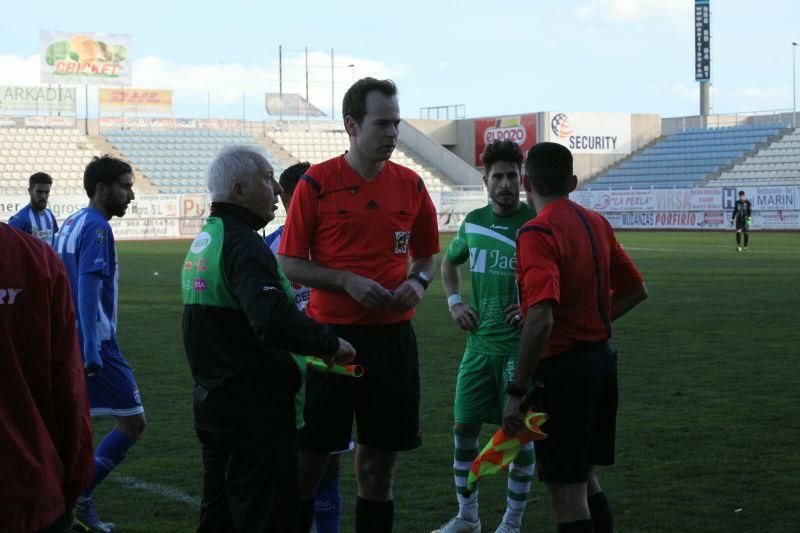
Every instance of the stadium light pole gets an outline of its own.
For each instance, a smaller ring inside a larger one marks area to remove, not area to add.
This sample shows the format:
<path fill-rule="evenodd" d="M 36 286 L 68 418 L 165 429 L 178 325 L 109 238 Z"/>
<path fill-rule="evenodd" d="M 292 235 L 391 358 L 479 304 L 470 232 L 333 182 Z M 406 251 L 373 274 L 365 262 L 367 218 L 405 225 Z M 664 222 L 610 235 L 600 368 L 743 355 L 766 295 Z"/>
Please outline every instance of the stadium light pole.
<path fill-rule="evenodd" d="M 792 68 L 793 76 L 792 74 L 793 82 L 793 103 L 792 110 L 793 108 L 793 113 L 792 120 L 793 128 L 797 128 L 796 114 L 797 116 L 796 105 L 796 50 L 798 46 L 798 42 L 792 42 L 793 58 L 793 70 Z"/>

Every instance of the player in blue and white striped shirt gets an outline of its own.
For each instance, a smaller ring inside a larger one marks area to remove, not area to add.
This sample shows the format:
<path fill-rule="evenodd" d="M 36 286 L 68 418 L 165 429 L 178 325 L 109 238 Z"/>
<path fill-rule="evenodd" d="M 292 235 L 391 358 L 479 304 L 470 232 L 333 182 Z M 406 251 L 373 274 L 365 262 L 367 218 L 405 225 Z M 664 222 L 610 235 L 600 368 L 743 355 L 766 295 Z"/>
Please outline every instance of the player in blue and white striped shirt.
<path fill-rule="evenodd" d="M 31 234 L 53 246 L 55 241 L 55 235 L 58 230 L 58 226 L 54 216 L 47 206 L 52 183 L 52 177 L 44 172 L 38 172 L 30 176 L 28 190 L 30 197 L 30 203 L 12 216 L 8 222 L 11 226 Z"/>
<path fill-rule="evenodd" d="M 108 222 L 113 216 L 122 217 L 134 196 L 132 167 L 125 162 L 110 156 L 92 159 L 84 172 L 84 187 L 90 199 L 89 205 L 67 218 L 57 236 L 56 249 L 67 270 L 75 304 L 79 338 L 87 376 L 86 380 L 92 416 L 113 415 L 118 425 L 100 442 L 95 451 L 94 475 L 90 484 L 83 491 L 76 504 L 76 525 L 84 531 L 107 533 L 113 526 L 99 520 L 91 496 L 94 489 L 123 459 L 144 430 L 146 423 L 138 388 L 131 369 L 121 352 L 116 340 L 118 289 L 117 257 L 112 229 Z"/>

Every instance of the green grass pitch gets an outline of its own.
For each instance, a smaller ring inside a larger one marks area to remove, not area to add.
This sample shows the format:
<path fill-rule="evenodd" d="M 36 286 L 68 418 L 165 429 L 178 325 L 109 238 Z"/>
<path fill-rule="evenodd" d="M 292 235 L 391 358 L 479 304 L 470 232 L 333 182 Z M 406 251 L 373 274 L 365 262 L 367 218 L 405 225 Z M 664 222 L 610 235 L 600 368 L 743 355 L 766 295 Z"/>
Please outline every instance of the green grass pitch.
<path fill-rule="evenodd" d="M 618 531 L 800 531 L 800 326 L 800 234 L 753 234 L 750 251 L 736 253 L 733 233 L 620 233 L 619 237 L 645 275 L 651 298 L 615 325 L 621 392 L 617 437 L 617 466 L 602 469 L 598 474 L 613 507 Z M 95 500 L 102 519 L 115 521 L 119 531 L 191 531 L 196 527 L 202 475 L 199 446 L 192 428 L 191 378 L 181 343 L 179 273 L 188 242 L 118 243 L 120 266 L 119 342 L 136 373 L 149 422 L 148 430 L 128 458 L 97 491 Z M 456 512 L 451 475 L 452 395 L 465 337 L 451 321 L 437 276 L 414 321 L 421 351 L 423 447 L 400 458 L 395 492 L 397 532 L 428 532 Z M 480 514 L 486 530 L 494 531 L 505 507 L 505 476 L 482 483 Z M 555 529 L 544 486 L 534 481 L 522 531 L 551 531 Z M 343 456 L 343 532 L 352 531 L 354 501 L 353 454 Z M 109 418 L 96 419 L 97 436 L 112 427 Z M 443 250 L 452 237 L 443 235 Z"/>

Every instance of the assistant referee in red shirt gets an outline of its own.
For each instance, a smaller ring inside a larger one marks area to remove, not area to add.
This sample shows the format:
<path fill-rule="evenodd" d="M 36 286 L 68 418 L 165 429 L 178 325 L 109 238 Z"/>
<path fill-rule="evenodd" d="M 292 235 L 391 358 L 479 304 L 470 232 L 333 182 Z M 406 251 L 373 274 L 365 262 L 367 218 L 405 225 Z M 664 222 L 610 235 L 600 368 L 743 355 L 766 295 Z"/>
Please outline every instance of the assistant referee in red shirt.
<path fill-rule="evenodd" d="M 411 170 L 389 161 L 397 143 L 400 118 L 396 87 L 392 81 L 366 78 L 357 81 L 345 94 L 342 110 L 351 148 L 343 155 L 310 167 L 296 187 L 279 249 L 280 262 L 291 281 L 312 287 L 307 313 L 317 321 L 330 324 L 339 336 L 349 341 L 357 351 L 356 363 L 364 366 L 364 377 L 357 379 L 315 372 L 308 376 L 305 416 L 306 425 L 300 433 L 300 473 L 301 527 L 310 526 L 313 509 L 313 496 L 331 452 L 347 448 L 355 414 L 358 442 L 355 465 L 358 490 L 355 531 L 379 533 L 392 530 L 394 511 L 392 487 L 397 453 L 420 446 L 419 404 L 420 388 L 416 339 L 410 321 L 434 273 L 434 255 L 440 250 L 435 208 L 421 178 Z"/>
<path fill-rule="evenodd" d="M 504 429 L 513 434 L 521 430 L 523 398 L 531 385 L 530 399 L 533 409 L 550 413 L 543 429 L 550 437 L 535 443 L 539 479 L 547 483 L 560 532 L 612 532 L 612 513 L 594 472 L 594 465 L 613 465 L 617 398 L 617 352 L 610 347 L 611 323 L 648 297 L 642 276 L 617 241 L 609 224 L 602 216 L 569 200 L 567 195 L 577 187 L 571 152 L 557 143 L 540 143 L 530 149 L 526 158 L 524 184 L 529 203 L 539 214 L 519 230 L 517 245 L 517 272 L 521 310 L 525 315 L 516 374 L 508 386 L 509 398 L 504 418 Z"/>

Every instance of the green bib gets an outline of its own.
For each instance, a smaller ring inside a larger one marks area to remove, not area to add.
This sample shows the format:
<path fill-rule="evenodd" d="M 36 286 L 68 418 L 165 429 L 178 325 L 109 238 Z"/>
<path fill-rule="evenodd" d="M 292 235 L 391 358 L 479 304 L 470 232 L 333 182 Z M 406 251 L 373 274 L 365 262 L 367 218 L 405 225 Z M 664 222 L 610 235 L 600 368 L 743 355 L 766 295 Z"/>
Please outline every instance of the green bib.
<path fill-rule="evenodd" d="M 232 294 L 224 273 L 223 256 L 224 225 L 222 219 L 217 217 L 210 217 L 192 243 L 184 262 L 181 277 L 182 296 L 184 305 L 199 305 L 241 309 L 239 302 Z"/>

